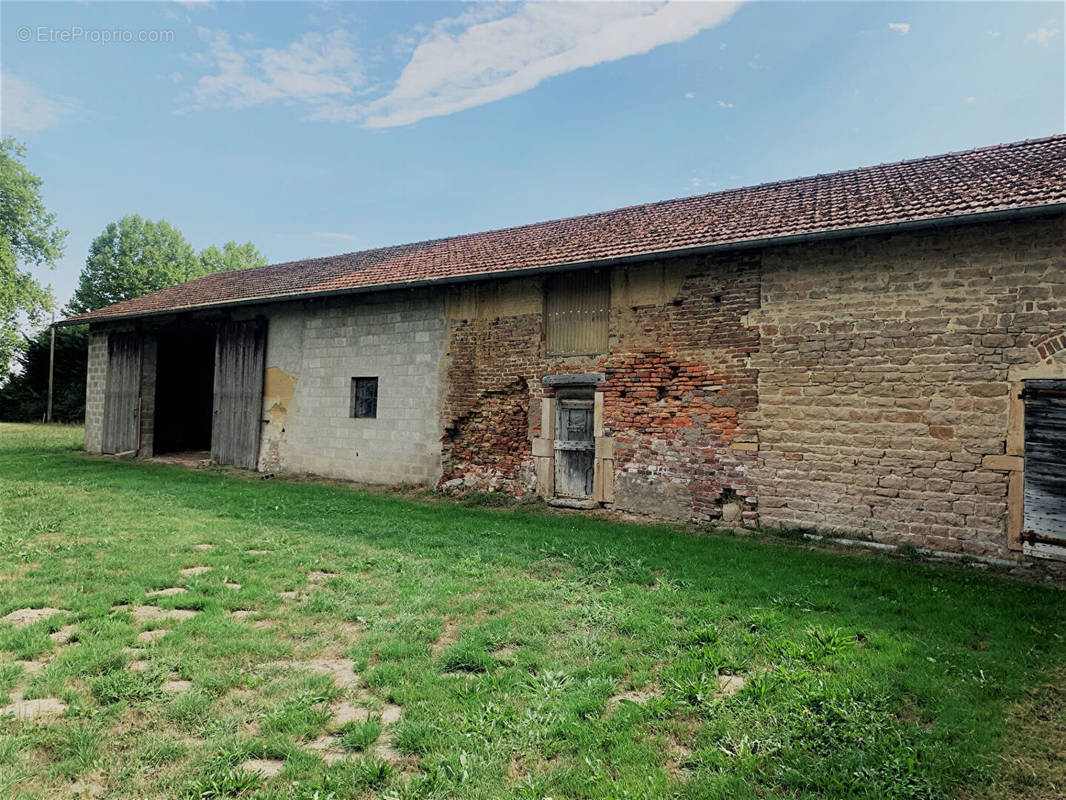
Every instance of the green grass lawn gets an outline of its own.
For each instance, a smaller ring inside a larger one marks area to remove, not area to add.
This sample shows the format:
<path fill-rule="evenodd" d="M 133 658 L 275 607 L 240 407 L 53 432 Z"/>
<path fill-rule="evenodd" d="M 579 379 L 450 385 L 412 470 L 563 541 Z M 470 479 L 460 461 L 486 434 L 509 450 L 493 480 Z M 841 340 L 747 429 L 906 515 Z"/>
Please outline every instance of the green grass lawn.
<path fill-rule="evenodd" d="M 1056 797 L 1065 789 L 1066 592 L 967 569 L 816 550 L 770 536 L 698 536 L 669 526 L 644 526 L 523 507 L 492 509 L 354 488 L 84 456 L 80 428 L 0 425 L 0 617 L 34 607 L 60 610 L 33 623 L 0 622 L 0 706 L 18 710 L 0 718 L 0 795 L 13 797 L 204 798 L 823 798 Z"/>

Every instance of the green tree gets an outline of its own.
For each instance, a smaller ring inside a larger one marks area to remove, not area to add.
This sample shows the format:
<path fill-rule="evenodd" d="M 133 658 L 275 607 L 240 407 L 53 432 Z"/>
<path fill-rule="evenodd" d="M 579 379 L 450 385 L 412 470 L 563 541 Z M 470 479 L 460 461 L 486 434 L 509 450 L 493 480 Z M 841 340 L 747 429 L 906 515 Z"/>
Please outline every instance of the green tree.
<path fill-rule="evenodd" d="M 240 246 L 234 240 L 225 243 L 221 249 L 212 245 L 200 252 L 201 270 L 202 274 L 208 274 L 262 266 L 266 266 L 267 260 L 250 241 Z"/>
<path fill-rule="evenodd" d="M 46 265 L 51 267 L 62 254 L 67 232 L 56 226 L 54 215 L 46 210 L 40 195 L 41 180 L 22 164 L 26 150 L 11 137 L 0 138 L 0 384 L 10 376 L 12 360 L 26 343 L 19 329 L 27 319 L 31 324 L 38 324 L 45 311 L 53 307 L 50 289 L 41 286 L 27 267 Z"/>

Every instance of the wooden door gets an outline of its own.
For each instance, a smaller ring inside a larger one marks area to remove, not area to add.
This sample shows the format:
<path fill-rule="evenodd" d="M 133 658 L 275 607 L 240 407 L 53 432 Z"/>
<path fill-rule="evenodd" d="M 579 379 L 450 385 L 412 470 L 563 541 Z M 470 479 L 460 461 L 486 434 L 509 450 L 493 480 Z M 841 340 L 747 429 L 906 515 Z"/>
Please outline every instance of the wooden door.
<path fill-rule="evenodd" d="M 108 361 L 105 397 L 102 442 L 102 452 L 110 454 L 125 453 L 138 450 L 139 444 L 138 439 L 142 352 L 140 335 L 135 332 L 116 332 L 108 335 Z"/>
<path fill-rule="evenodd" d="M 1066 547 L 1066 380 L 1029 380 L 1026 384 L 1023 396 L 1025 404 L 1024 521 L 1022 539 L 1035 546 L 1046 545 Z"/>
<path fill-rule="evenodd" d="M 254 470 L 257 466 L 260 441 L 266 335 L 266 323 L 260 320 L 224 324 L 219 327 L 216 345 L 213 415 L 211 446 L 212 461 Z"/>
<path fill-rule="evenodd" d="M 595 445 L 593 435 L 593 400 L 559 399 L 557 403 L 557 416 L 555 450 L 555 492 L 557 496 L 584 498 L 592 496 L 593 490 Z"/>

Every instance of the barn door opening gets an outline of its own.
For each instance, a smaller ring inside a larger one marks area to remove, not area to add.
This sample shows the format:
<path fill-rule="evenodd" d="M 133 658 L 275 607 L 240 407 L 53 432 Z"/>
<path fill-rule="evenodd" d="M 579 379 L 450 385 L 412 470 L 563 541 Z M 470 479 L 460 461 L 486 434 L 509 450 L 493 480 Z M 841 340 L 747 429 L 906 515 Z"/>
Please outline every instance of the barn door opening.
<path fill-rule="evenodd" d="M 187 330 L 158 335 L 156 394 L 154 429 L 154 454 L 188 453 L 205 460 L 211 447 L 213 407 L 213 390 L 216 335 L 214 330 Z"/>
<path fill-rule="evenodd" d="M 1025 404 L 1024 516 L 1022 540 L 1028 548 L 1066 554 L 1066 380 L 1028 380 L 1022 394 Z"/>
<path fill-rule="evenodd" d="M 213 418 L 211 441 L 211 458 L 217 463 L 253 469 L 257 466 L 260 441 L 266 335 L 266 322 L 261 320 L 222 324 L 218 329 L 215 360 Z"/>
<path fill-rule="evenodd" d="M 557 412 L 555 450 L 555 496 L 574 498 L 588 498 L 592 496 L 594 484 L 595 448 L 593 420 L 594 416 L 594 403 L 591 390 L 570 390 L 578 396 L 563 396 L 558 398 L 556 404 Z"/>
<path fill-rule="evenodd" d="M 102 452 L 110 454 L 126 453 L 136 451 L 139 446 L 139 424 L 142 350 L 140 335 L 135 332 L 116 332 L 108 335 L 108 361 L 105 397 L 102 443 Z"/>

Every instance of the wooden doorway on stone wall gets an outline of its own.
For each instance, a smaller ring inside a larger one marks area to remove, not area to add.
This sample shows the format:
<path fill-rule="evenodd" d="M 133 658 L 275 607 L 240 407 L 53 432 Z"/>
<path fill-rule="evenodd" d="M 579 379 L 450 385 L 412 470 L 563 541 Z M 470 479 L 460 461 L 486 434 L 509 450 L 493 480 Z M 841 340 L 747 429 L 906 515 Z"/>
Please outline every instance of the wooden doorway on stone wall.
<path fill-rule="evenodd" d="M 555 450 L 555 496 L 560 497 L 583 499 L 591 498 L 593 493 L 595 460 L 594 420 L 594 403 L 591 390 L 569 390 L 566 396 L 558 397 L 556 403 L 557 412 Z"/>
<path fill-rule="evenodd" d="M 1066 380 L 1027 380 L 1022 395 L 1025 405 L 1024 518 L 1022 538 L 1025 549 L 1035 554 L 1066 558 Z"/>
<path fill-rule="evenodd" d="M 108 337 L 108 360 L 105 396 L 102 441 L 102 452 L 109 454 L 123 454 L 136 452 L 139 446 L 141 386 L 142 342 L 139 332 L 113 332 Z"/>

